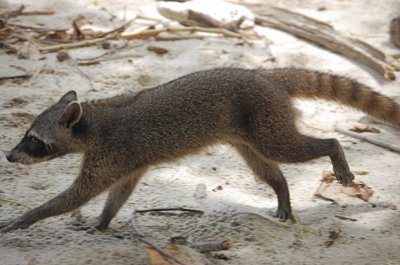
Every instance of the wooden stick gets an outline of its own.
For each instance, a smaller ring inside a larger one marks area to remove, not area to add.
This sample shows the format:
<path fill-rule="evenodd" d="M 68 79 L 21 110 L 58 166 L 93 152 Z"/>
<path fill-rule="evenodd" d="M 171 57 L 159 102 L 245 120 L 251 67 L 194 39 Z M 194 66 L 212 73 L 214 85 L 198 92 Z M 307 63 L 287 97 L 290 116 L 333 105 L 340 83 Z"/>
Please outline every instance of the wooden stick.
<path fill-rule="evenodd" d="M 399 66 L 399 61 L 386 54 L 369 44 L 357 39 L 348 36 L 336 30 L 331 26 L 323 22 L 285 9 L 267 5 L 253 4 L 243 4 L 257 14 L 256 19 L 257 24 L 268 26 L 291 33 L 299 37 L 318 44 L 330 50 L 344 55 L 369 67 L 376 71 L 386 79 L 393 80 L 396 78 L 394 73 Z"/>
<path fill-rule="evenodd" d="M 173 260 L 176 263 L 182 265 L 186 265 L 185 263 L 179 260 L 167 252 L 157 246 L 156 245 L 145 238 L 143 233 L 141 233 L 138 227 L 136 220 L 136 212 L 137 211 L 133 210 L 131 222 L 133 232 L 137 237 L 138 235 L 139 240 L 151 247 L 161 254 L 169 259 Z"/>
<path fill-rule="evenodd" d="M 249 215 L 258 217 L 269 221 L 274 224 L 278 226 L 285 227 L 287 228 L 293 226 L 285 222 L 282 222 L 278 221 L 272 217 L 271 217 L 264 215 L 256 213 L 250 212 L 239 212 L 234 214 L 235 215 Z"/>
<path fill-rule="evenodd" d="M 121 34 L 115 33 L 110 35 L 106 37 L 69 43 L 43 47 L 39 47 L 40 52 L 53 52 L 58 51 L 64 49 L 70 49 L 94 45 L 108 40 L 119 39 L 129 40 L 136 39 L 144 39 L 157 36 L 159 34 L 165 32 L 200 32 L 220 34 L 225 37 L 242 39 L 245 43 L 250 44 L 249 40 L 241 34 L 229 31 L 225 29 L 221 28 L 214 28 L 200 27 L 194 26 L 192 27 L 168 27 L 164 28 L 156 29 L 145 30 L 133 33 Z"/>
<path fill-rule="evenodd" d="M 0 81 L 8 80 L 17 79 L 27 79 L 31 78 L 32 75 L 30 74 L 20 74 L 22 75 L 8 76 L 0 77 Z"/>
<path fill-rule="evenodd" d="M 170 207 L 168 208 L 152 208 L 148 209 L 136 210 L 136 213 L 143 213 L 152 212 L 169 211 L 182 211 L 191 212 L 195 213 L 202 214 L 205 212 L 200 210 L 195 209 L 180 207 Z"/>
<path fill-rule="evenodd" d="M 100 38 L 88 40 L 80 41 L 72 43 L 61 44 L 43 47 L 39 47 L 39 51 L 44 52 L 53 52 L 65 49 L 70 49 L 88 46 L 94 45 L 102 42 L 116 38 L 115 34 L 113 34 L 107 37 Z"/>
<path fill-rule="evenodd" d="M 136 18 L 133 18 L 122 25 L 110 31 L 103 33 L 96 37 L 97 38 L 105 37 L 110 34 L 117 33 L 121 33 L 126 30 L 129 26 Z"/>
<path fill-rule="evenodd" d="M 352 218 L 344 216 L 339 215 L 335 215 L 335 217 L 341 220 L 346 220 L 353 221 L 354 222 L 359 220 Z"/>
<path fill-rule="evenodd" d="M 250 44 L 249 40 L 241 34 L 233 32 L 223 28 L 212 28 L 204 27 L 192 26 L 190 27 L 168 27 L 157 29 L 145 30 L 140 32 L 127 34 L 121 36 L 121 38 L 126 39 L 131 39 L 146 38 L 155 36 L 163 32 L 198 32 L 211 33 L 220 34 L 224 36 L 225 37 L 233 38 L 237 38 L 243 40 L 245 43 Z"/>
<path fill-rule="evenodd" d="M 19 16 L 41 16 L 52 15 L 56 13 L 53 11 L 24 11 L 20 13 Z"/>
<path fill-rule="evenodd" d="M 336 126 L 335 129 L 335 131 L 354 138 L 362 140 L 375 145 L 389 149 L 395 152 L 400 153 L 400 146 L 395 144 L 391 144 L 383 141 L 374 137 L 371 137 L 367 135 L 363 134 L 356 133 L 340 128 Z"/>

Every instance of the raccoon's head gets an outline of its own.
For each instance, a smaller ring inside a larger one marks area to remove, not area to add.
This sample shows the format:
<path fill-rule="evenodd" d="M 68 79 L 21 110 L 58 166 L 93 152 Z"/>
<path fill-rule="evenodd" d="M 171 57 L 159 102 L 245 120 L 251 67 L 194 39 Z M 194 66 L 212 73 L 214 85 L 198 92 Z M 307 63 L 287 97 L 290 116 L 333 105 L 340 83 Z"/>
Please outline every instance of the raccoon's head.
<path fill-rule="evenodd" d="M 80 121 L 82 114 L 82 109 L 80 104 L 77 100 L 77 96 L 75 91 L 69 91 L 55 104 L 36 117 L 22 139 L 19 144 L 10 151 L 6 153 L 6 157 L 9 162 L 16 162 L 24 164 L 30 164 L 49 160 L 63 155 L 69 153 L 78 151 L 79 145 L 73 134 L 73 127 Z"/>

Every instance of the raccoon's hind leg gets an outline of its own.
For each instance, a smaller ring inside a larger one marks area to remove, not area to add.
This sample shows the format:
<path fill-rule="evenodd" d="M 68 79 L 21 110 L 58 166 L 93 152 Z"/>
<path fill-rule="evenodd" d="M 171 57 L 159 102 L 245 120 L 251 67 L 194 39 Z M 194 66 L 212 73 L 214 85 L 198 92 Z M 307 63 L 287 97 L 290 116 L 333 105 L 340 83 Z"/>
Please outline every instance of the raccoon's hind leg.
<path fill-rule="evenodd" d="M 250 142 L 252 147 L 268 159 L 277 162 L 292 163 L 303 162 L 324 156 L 329 156 L 337 178 L 343 185 L 349 185 L 355 177 L 350 170 L 340 143 L 335 139 L 320 139 L 304 135 L 299 132 L 296 127 L 293 109 L 289 106 L 286 110 L 282 107 L 278 113 L 272 113 L 260 108 L 253 112 L 252 116 L 248 125 L 249 129 L 244 131 L 246 134 L 245 138 L 247 142 Z"/>
<path fill-rule="evenodd" d="M 264 157 L 255 151 L 251 148 L 243 144 L 244 145 L 234 145 L 256 175 L 262 180 L 266 182 L 272 187 L 276 194 L 278 199 L 278 209 L 276 215 L 276 217 L 282 220 L 293 219 L 291 208 L 290 201 L 288 186 L 286 180 L 277 164 L 264 158 Z"/>
<path fill-rule="evenodd" d="M 297 133 L 285 137 L 285 141 L 280 143 L 272 143 L 268 141 L 261 141 L 255 144 L 258 150 L 268 158 L 275 161 L 290 163 L 304 162 L 324 156 L 329 156 L 331 160 L 336 177 L 339 182 L 346 186 L 350 184 L 354 178 L 353 174 L 350 170 L 343 150 L 338 140 L 333 138 L 329 139 L 320 139 L 302 135 L 296 132 Z M 270 139 L 274 139 L 274 136 L 270 136 Z"/>

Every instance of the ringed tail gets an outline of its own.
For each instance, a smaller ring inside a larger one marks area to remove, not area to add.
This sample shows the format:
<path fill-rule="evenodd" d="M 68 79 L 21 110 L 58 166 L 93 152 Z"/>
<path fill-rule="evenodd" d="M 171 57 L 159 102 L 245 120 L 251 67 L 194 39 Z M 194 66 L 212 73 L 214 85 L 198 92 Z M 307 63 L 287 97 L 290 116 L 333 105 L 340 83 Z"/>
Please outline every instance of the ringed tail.
<path fill-rule="evenodd" d="M 268 75 L 268 79 L 286 88 L 290 96 L 304 98 L 320 98 L 328 100 L 333 100 L 345 105 L 349 106 L 362 111 L 376 118 L 400 127 L 400 104 L 393 99 L 380 93 L 375 91 L 370 87 L 349 78 L 342 76 L 310 70 L 294 68 L 279 68 L 263 72 Z"/>

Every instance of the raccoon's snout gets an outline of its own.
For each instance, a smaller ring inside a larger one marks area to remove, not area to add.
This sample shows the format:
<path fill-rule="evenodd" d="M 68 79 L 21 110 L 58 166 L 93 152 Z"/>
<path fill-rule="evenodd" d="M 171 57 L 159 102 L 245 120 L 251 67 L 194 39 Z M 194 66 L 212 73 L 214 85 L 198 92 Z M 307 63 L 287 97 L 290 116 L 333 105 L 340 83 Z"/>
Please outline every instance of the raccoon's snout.
<path fill-rule="evenodd" d="M 9 162 L 16 162 L 16 158 L 15 157 L 11 151 L 5 151 L 5 153 L 6 157 Z"/>

